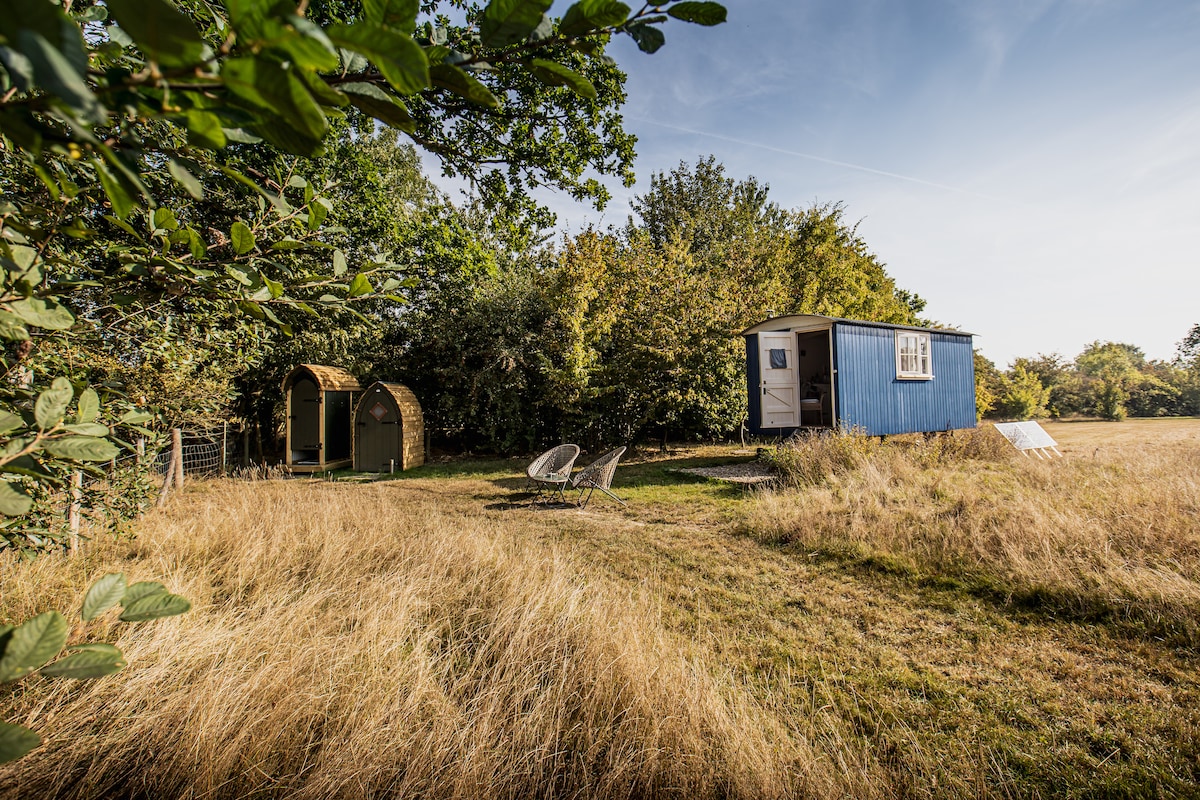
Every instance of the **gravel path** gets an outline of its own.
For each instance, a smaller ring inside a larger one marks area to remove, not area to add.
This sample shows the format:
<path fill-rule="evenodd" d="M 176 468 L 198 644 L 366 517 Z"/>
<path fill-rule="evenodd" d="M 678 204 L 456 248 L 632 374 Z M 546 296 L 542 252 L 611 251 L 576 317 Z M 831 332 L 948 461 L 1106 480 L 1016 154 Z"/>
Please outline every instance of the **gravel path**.
<path fill-rule="evenodd" d="M 776 477 L 774 473 L 758 462 L 748 462 L 740 464 L 721 465 L 712 467 L 679 469 L 680 472 L 742 484 L 756 484 L 770 482 Z"/>

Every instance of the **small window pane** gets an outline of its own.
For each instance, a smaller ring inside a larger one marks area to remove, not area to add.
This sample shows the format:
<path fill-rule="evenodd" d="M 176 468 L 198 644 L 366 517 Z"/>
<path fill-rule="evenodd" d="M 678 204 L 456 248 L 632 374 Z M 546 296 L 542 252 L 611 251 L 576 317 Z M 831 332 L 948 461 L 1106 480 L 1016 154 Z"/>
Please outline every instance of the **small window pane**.
<path fill-rule="evenodd" d="M 773 348 L 769 350 L 769 367 L 772 369 L 787 369 L 787 349 L 775 349 Z"/>
<path fill-rule="evenodd" d="M 902 377 L 932 377 L 931 339 L 929 335 L 923 333 L 897 332 L 896 337 L 898 375 Z"/>

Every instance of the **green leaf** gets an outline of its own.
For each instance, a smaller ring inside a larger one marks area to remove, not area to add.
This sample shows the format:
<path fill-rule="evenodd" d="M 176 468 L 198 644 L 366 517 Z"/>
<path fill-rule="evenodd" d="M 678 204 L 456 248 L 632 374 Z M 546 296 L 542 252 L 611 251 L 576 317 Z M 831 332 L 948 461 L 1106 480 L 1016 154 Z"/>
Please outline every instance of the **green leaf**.
<path fill-rule="evenodd" d="M 203 239 L 194 228 L 187 228 L 189 251 L 193 258 L 197 260 L 201 260 L 205 258 L 207 254 L 207 247 Z"/>
<path fill-rule="evenodd" d="M 4 4 L 4 14 L 0 15 L 0 36 L 6 37 L 10 44 L 16 41 L 23 28 L 37 33 L 61 51 L 77 74 L 83 75 L 87 67 L 87 56 L 79 25 L 64 13 L 60 3 L 48 3 L 43 0 L 7 0 Z M 20 86 L 21 91 L 28 91 L 31 86 Z"/>
<path fill-rule="evenodd" d="M 104 22 L 107 18 L 107 9 L 102 6 L 93 6 L 80 13 L 77 18 L 81 22 Z"/>
<path fill-rule="evenodd" d="M 196 29 L 188 18 L 166 0 L 104 0 L 109 12 L 147 57 L 167 68 L 185 67 L 201 63 L 208 54 L 208 50 Z"/>
<path fill-rule="evenodd" d="M 246 300 L 238 300 L 238 307 L 241 308 L 241 312 L 255 319 L 266 319 L 266 314 L 263 313 L 263 307 L 259 306 L 257 302 L 253 302 Z"/>
<path fill-rule="evenodd" d="M 0 412 L 0 435 L 5 435 L 13 431 L 24 427 L 24 421 L 19 415 L 8 412 Z"/>
<path fill-rule="evenodd" d="M 292 67 L 261 58 L 242 57 L 228 60 L 222 65 L 221 76 L 224 83 L 235 96 L 252 106 L 267 110 L 288 126 L 286 131 L 272 130 L 270 119 L 256 126 L 255 131 L 265 137 L 275 134 L 297 136 L 301 141 L 292 143 L 291 151 L 304 155 L 317 148 L 328 129 L 328 120 Z"/>
<path fill-rule="evenodd" d="M 25 455 L 13 459 L 0 467 L 0 472 L 29 476 L 37 479 L 45 483 L 53 484 L 63 482 L 60 478 L 46 469 L 30 455 Z"/>
<path fill-rule="evenodd" d="M 61 51 L 36 32 L 21 29 L 17 37 L 18 48 L 29 60 L 33 67 L 39 87 L 56 96 L 75 112 L 98 124 L 104 123 L 107 119 L 107 112 L 92 93 L 81 74 Z"/>
<path fill-rule="evenodd" d="M 131 410 L 122 415 L 119 420 L 119 423 L 125 425 L 134 425 L 144 423 L 150 421 L 154 418 L 152 414 L 143 411 Z"/>
<path fill-rule="evenodd" d="M 307 226 L 310 231 L 317 231 L 324 222 L 328 215 L 329 210 L 325 205 L 318 202 L 314 202 L 309 205 Z"/>
<path fill-rule="evenodd" d="M 168 162 L 168 170 L 170 174 L 181 187 L 193 198 L 197 200 L 203 199 L 204 191 L 202 186 L 198 179 L 182 164 L 177 159 L 170 159 Z"/>
<path fill-rule="evenodd" d="M 65 424 L 62 429 L 72 433 L 88 436 L 101 437 L 108 437 L 112 431 L 104 424 L 92 423 Z"/>
<path fill-rule="evenodd" d="M 244 255 L 254 249 L 255 245 L 255 236 L 249 227 L 244 223 L 240 221 L 235 221 L 231 228 L 231 239 L 236 255 Z"/>
<path fill-rule="evenodd" d="M 120 449 L 115 445 L 106 439 L 79 435 L 74 435 L 63 438 L 45 440 L 42 444 L 43 449 L 55 457 L 78 461 L 93 462 L 102 462 L 109 461 L 120 455 Z"/>
<path fill-rule="evenodd" d="M 34 409 L 35 420 L 40 430 L 44 431 L 54 428 L 63 420 L 68 405 L 74 396 L 74 391 L 69 381 L 64 377 L 58 377 L 53 380 L 50 388 L 42 392 L 37 398 Z"/>
<path fill-rule="evenodd" d="M 64 657 L 42 668 L 39 673 L 45 676 L 79 680 L 99 678 L 119 671 L 126 666 L 126 662 L 120 652 L 115 656 L 109 653 L 85 650 Z"/>
<path fill-rule="evenodd" d="M 568 9 L 559 26 L 559 32 L 562 36 L 573 37 L 599 29 L 618 26 L 625 22 L 631 11 L 630 7 L 617 0 L 580 0 Z"/>
<path fill-rule="evenodd" d="M 408 36 L 368 22 L 359 22 L 352 25 L 331 25 L 328 30 L 330 38 L 340 46 L 355 51 L 368 58 L 380 71 L 389 84 L 402 95 L 414 94 L 430 87 L 429 63 L 424 51 Z"/>
<path fill-rule="evenodd" d="M 291 326 L 281 321 L 273 312 L 269 306 L 263 305 L 261 308 L 267 318 L 282 329 L 286 336 L 292 336 L 293 334 Z"/>
<path fill-rule="evenodd" d="M 373 292 L 374 290 L 367 276 L 362 273 L 357 273 L 352 280 L 347 293 L 347 297 L 355 297 L 364 295 Z"/>
<path fill-rule="evenodd" d="M 186 112 L 185 121 L 189 143 L 198 147 L 210 149 L 219 149 L 225 147 L 227 142 L 220 118 L 215 114 L 204 110 L 191 109 Z"/>
<path fill-rule="evenodd" d="M 9 310 L 29 325 L 51 330 L 66 330 L 72 327 L 75 321 L 74 315 L 64 306 L 52 299 L 31 297 L 9 303 Z"/>
<path fill-rule="evenodd" d="M 131 603 L 124 603 L 125 609 L 120 616 L 120 620 L 128 622 L 143 621 L 183 614 L 191 609 L 191 604 L 187 599 L 178 595 L 162 592 L 139 598 Z"/>
<path fill-rule="evenodd" d="M 336 49 L 322 27 L 305 18 L 294 13 L 284 13 L 280 19 L 272 20 L 267 23 L 265 32 L 271 46 L 283 51 L 288 55 L 290 60 L 296 64 L 301 72 L 315 71 L 330 72 L 338 69 L 339 61 Z"/>
<path fill-rule="evenodd" d="M 78 401 L 76 420 L 81 423 L 88 423 L 93 422 L 98 415 L 100 410 L 100 402 L 98 394 L 90 387 L 86 387 L 80 394 Z"/>
<path fill-rule="evenodd" d="M 32 498 L 27 495 L 22 488 L 6 480 L 0 480 L 0 514 L 7 516 L 21 516 L 29 512 L 33 504 Z"/>
<path fill-rule="evenodd" d="M 124 573 L 109 573 L 92 584 L 84 598 L 81 611 L 81 616 L 84 621 L 89 621 L 94 619 L 104 612 L 120 603 L 124 597 L 128 588 Z"/>
<path fill-rule="evenodd" d="M 38 669 L 61 651 L 66 641 L 68 628 L 65 618 L 55 610 L 31 618 L 8 634 L 8 642 L 0 661 L 0 683 L 16 680 Z"/>
<path fill-rule="evenodd" d="M 530 64 L 536 77 L 547 85 L 568 87 L 578 95 L 590 100 L 597 100 L 597 93 L 593 84 L 582 75 L 556 62 L 540 59 L 531 59 Z"/>
<path fill-rule="evenodd" d="M 134 207 L 134 200 L 119 179 L 100 158 L 94 158 L 90 161 L 95 169 L 103 190 L 108 198 L 116 219 L 123 220 L 131 213 Z"/>
<path fill-rule="evenodd" d="M 335 277 L 343 275 L 347 272 L 348 267 L 346 258 L 343 252 L 339 249 L 335 249 L 332 256 L 332 263 Z"/>
<path fill-rule="evenodd" d="M 160 206 L 154 210 L 152 218 L 154 230 L 175 230 L 180 226 L 173 211 L 169 208 L 164 206 Z"/>
<path fill-rule="evenodd" d="M 493 108 L 499 108 L 500 102 L 485 85 L 465 71 L 455 66 L 445 63 L 432 65 L 430 69 L 431 78 L 434 86 L 448 90 L 477 104 Z"/>
<path fill-rule="evenodd" d="M 653 54 L 665 44 L 665 36 L 660 29 L 650 25 L 642 24 L 630 25 L 626 30 L 635 41 L 641 51 Z"/>
<path fill-rule="evenodd" d="M 727 12 L 725 7 L 719 3 L 713 2 L 696 2 L 686 1 L 671 5 L 666 10 L 671 17 L 685 21 L 707 26 L 714 26 L 726 22 Z"/>
<path fill-rule="evenodd" d="M 382 26 L 396 29 L 404 33 L 411 33 L 416 25 L 416 19 L 419 9 L 419 0 L 363 0 L 363 8 L 366 19 Z"/>
<path fill-rule="evenodd" d="M 0 763 L 15 761 L 30 752 L 41 744 L 41 739 L 35 732 L 22 726 L 8 723 L 0 722 Z"/>
<path fill-rule="evenodd" d="M 162 593 L 166 593 L 166 588 L 162 583 L 151 581 L 143 581 L 130 585 L 121 601 L 123 606 L 128 606 L 143 598 Z"/>
<path fill-rule="evenodd" d="M 275 281 L 265 276 L 261 276 L 263 281 L 270 293 L 270 299 L 277 299 L 284 294 L 284 286 L 281 282 Z"/>
<path fill-rule="evenodd" d="M 485 8 L 480 24 L 481 43 L 487 47 L 501 47 L 526 41 L 542 21 L 543 14 L 549 11 L 553 0 L 491 0 Z"/>
<path fill-rule="evenodd" d="M 17 316 L 8 311 L 0 310 L 0 338 L 10 341 L 24 341 L 30 338 L 29 331 Z"/>
<path fill-rule="evenodd" d="M 362 112 L 399 130 L 410 132 L 415 131 L 415 124 L 406 107 L 398 98 L 372 84 L 366 83 L 352 83 L 341 86 L 342 91 L 347 94 L 351 103 Z"/>

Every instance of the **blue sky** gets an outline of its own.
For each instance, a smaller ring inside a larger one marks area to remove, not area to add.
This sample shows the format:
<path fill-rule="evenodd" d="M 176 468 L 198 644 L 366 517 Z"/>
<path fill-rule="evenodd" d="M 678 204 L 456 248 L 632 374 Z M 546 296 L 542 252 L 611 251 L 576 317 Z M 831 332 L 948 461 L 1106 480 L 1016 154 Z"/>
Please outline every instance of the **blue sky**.
<path fill-rule="evenodd" d="M 1200 318 L 1200 2 L 1103 0 L 728 0 L 729 22 L 714 28 L 668 23 L 666 46 L 653 56 L 640 53 L 623 37 L 610 51 L 629 74 L 625 129 L 638 135 L 638 184 L 631 190 L 610 184 L 616 198 L 602 214 L 561 197 L 546 197 L 564 228 L 624 222 L 630 196 L 645 191 L 650 175 L 713 153 L 734 179 L 752 175 L 770 184 L 772 200 L 787 208 L 837 200 L 900 286 L 927 298 L 927 317 L 977 333 L 976 346 L 1003 368 L 1016 356 L 1056 352 L 1072 358 L 1094 339 L 1136 343 L 1152 358 L 1169 358 L 1191 325 Z"/>

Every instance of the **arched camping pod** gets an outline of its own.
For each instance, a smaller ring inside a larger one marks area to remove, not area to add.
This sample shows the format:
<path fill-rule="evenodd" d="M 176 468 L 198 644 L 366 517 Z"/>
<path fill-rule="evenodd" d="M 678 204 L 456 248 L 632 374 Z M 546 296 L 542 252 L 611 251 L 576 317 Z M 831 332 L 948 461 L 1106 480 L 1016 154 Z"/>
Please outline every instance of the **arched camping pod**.
<path fill-rule="evenodd" d="M 359 471 L 389 472 L 394 469 L 405 470 L 424 464 L 424 436 L 423 417 L 417 397 L 405 386 L 397 383 L 375 382 L 364 391 L 356 409 L 354 468 Z"/>
<path fill-rule="evenodd" d="M 353 375 L 340 368 L 306 364 L 297 366 L 285 378 L 282 386 L 286 401 L 286 466 L 294 472 L 316 472 L 348 466 L 352 463 L 352 413 L 356 396 L 362 388 Z"/>

